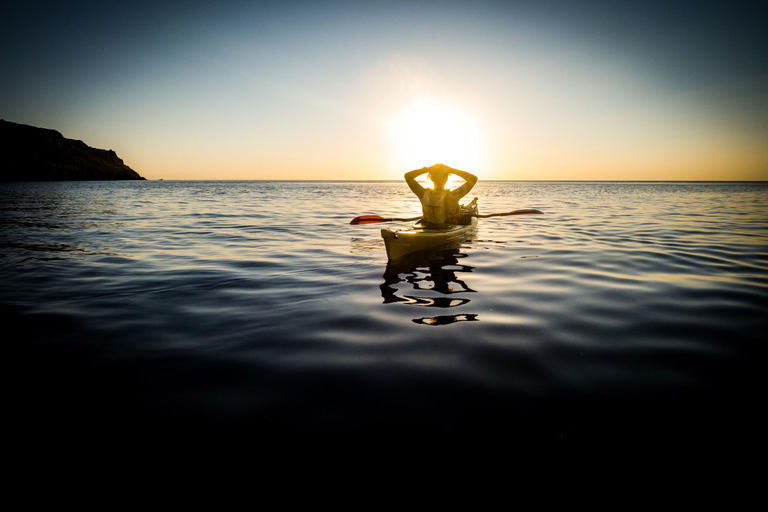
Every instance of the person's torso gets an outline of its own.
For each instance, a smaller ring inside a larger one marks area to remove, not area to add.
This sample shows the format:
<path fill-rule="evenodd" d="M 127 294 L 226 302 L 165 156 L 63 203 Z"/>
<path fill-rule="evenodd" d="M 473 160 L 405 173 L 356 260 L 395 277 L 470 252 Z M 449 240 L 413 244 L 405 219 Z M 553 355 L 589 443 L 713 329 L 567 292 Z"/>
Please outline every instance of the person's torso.
<path fill-rule="evenodd" d="M 458 222 L 459 210 L 458 202 L 453 196 L 452 192 L 446 189 L 440 190 L 426 189 L 424 194 L 421 199 L 423 214 L 423 220 L 429 223 L 436 224 L 449 224 Z"/>

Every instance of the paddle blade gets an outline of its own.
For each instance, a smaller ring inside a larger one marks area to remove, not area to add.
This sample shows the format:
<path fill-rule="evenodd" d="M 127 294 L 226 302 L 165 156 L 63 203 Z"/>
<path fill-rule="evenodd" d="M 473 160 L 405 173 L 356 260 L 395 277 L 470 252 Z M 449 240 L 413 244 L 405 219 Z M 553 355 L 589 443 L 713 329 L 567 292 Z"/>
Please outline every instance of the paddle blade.
<path fill-rule="evenodd" d="M 359 216 L 353 219 L 350 223 L 351 225 L 370 224 L 375 223 L 386 222 L 389 220 L 382 217 L 374 215 L 362 215 L 364 216 Z"/>
<path fill-rule="evenodd" d="M 543 214 L 543 212 L 539 210 L 535 209 L 520 209 L 518 210 L 512 211 L 505 214 L 503 215 L 510 215 L 529 214 Z"/>

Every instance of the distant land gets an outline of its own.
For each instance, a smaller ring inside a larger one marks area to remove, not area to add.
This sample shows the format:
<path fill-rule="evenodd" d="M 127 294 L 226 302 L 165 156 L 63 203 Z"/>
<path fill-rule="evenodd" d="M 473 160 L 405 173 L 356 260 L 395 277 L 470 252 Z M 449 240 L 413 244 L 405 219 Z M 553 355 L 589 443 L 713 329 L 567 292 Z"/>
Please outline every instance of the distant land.
<path fill-rule="evenodd" d="M 0 120 L 0 181 L 68 181 L 91 180 L 141 180 L 145 179 L 125 164 L 113 150 L 95 149 L 78 140 L 67 139 L 58 131 Z"/>

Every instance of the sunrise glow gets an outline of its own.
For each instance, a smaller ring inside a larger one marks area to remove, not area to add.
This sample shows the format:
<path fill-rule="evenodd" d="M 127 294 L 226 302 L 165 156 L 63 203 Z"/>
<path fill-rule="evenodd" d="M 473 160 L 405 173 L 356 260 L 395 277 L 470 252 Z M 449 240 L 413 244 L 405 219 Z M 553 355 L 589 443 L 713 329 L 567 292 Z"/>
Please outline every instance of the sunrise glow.
<path fill-rule="evenodd" d="M 402 169 L 409 170 L 431 165 L 440 162 L 449 162 L 454 168 L 478 170 L 484 166 L 484 143 L 480 129 L 475 121 L 461 111 L 450 106 L 432 101 L 420 101 L 403 110 L 390 124 L 393 146 L 398 163 Z"/>

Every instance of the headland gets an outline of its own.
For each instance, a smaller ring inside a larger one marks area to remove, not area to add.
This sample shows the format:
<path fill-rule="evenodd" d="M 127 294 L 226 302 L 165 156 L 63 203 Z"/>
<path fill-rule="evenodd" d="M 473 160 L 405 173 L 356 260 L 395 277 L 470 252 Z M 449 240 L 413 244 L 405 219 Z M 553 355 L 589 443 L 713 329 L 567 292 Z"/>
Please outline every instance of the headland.
<path fill-rule="evenodd" d="M 87 145 L 82 141 L 65 138 L 59 131 L 0 120 L 0 181 L 58 181 L 103 180 L 141 180 L 145 179 L 123 162 L 114 151 L 94 148 Z"/>

